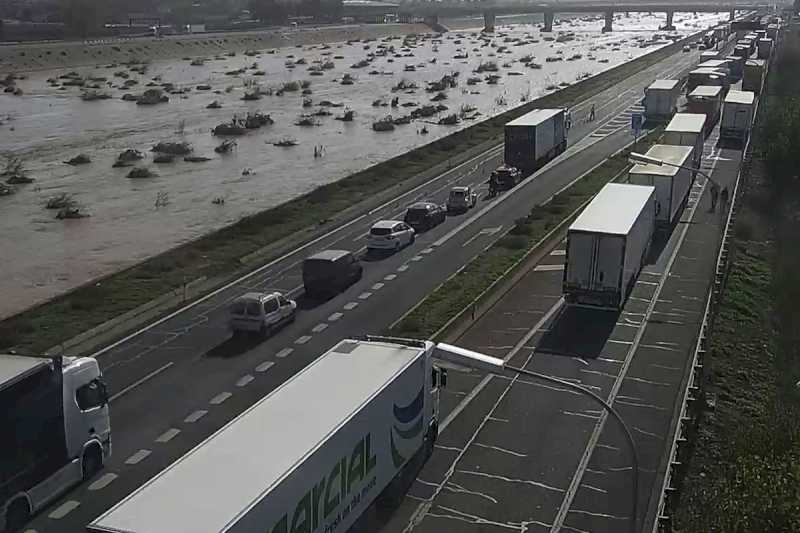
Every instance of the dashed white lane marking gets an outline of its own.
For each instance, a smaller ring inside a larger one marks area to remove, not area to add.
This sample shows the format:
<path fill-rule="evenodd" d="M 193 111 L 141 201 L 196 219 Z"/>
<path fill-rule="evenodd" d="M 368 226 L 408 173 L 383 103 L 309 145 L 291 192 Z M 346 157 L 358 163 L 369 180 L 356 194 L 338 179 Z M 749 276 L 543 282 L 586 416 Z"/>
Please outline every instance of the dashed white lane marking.
<path fill-rule="evenodd" d="M 171 440 L 180 433 L 180 430 L 176 428 L 171 428 L 165 432 L 155 439 L 155 442 L 161 443 L 165 443 Z"/>
<path fill-rule="evenodd" d="M 282 349 L 276 353 L 276 358 L 284 358 L 290 355 L 293 351 L 293 349 L 288 347 Z M 256 368 L 257 371 L 262 372 L 266 370 L 271 367 L 273 363 L 269 362 L 266 362 Z M 264 367 L 263 370 L 259 368 Z"/>
<path fill-rule="evenodd" d="M 209 412 L 205 410 L 197 410 L 186 417 L 184 420 L 185 423 L 192 423 L 196 422 L 203 417 Z"/>
<path fill-rule="evenodd" d="M 556 249 L 552 251 L 551 251 L 550 255 L 553 256 L 565 256 L 566 254 L 566 250 L 562 249 Z"/>
<path fill-rule="evenodd" d="M 337 312 L 330 315 L 327 320 L 331 322 L 334 322 L 340 319 L 343 315 L 343 313 L 339 312 Z"/>
<path fill-rule="evenodd" d="M 409 265 L 405 264 L 397 268 L 397 271 L 400 272 L 404 272 L 409 269 Z"/>
<path fill-rule="evenodd" d="M 414 261 L 414 262 L 422 260 L 424 258 L 420 255 L 418 255 L 411 258 L 410 261 Z"/>
<path fill-rule="evenodd" d="M 267 361 L 262 363 L 255 367 L 255 371 L 261 373 L 266 371 L 273 366 L 274 366 L 275 363 L 271 361 Z"/>
<path fill-rule="evenodd" d="M 426 248 L 422 250 L 421 249 L 420 254 L 428 254 L 432 252 L 433 252 L 433 248 Z"/>
<path fill-rule="evenodd" d="M 383 278 L 385 282 L 386 281 L 391 281 L 397 278 L 397 275 L 395 274 L 388 274 Z"/>
<path fill-rule="evenodd" d="M 226 391 L 219 394 L 213 398 L 211 399 L 209 403 L 213 405 L 218 405 L 224 402 L 232 396 L 232 393 Z"/>
<path fill-rule="evenodd" d="M 311 338 L 311 336 L 305 335 L 304 335 L 295 340 L 295 344 L 301 345 L 307 343 Z"/>
<path fill-rule="evenodd" d="M 326 329 L 328 328 L 328 324 L 324 323 L 319 323 L 321 324 L 316 325 L 312 330 L 313 333 L 320 333 Z"/>
<path fill-rule="evenodd" d="M 384 283 L 378 282 L 379 283 L 375 283 L 371 288 L 373 290 L 377 290 L 381 289 L 384 285 Z"/>
<path fill-rule="evenodd" d="M 255 379 L 252 375 L 248 374 L 243 376 L 236 382 L 236 386 L 239 387 L 244 387 L 246 386 Z"/>
<path fill-rule="evenodd" d="M 359 304 L 356 302 L 350 302 L 346 304 L 342 307 L 346 310 L 351 310 L 358 306 Z"/>
<path fill-rule="evenodd" d="M 135 453 L 127 459 L 125 460 L 125 464 L 132 465 L 136 465 L 144 459 L 151 454 L 151 451 L 146 449 L 141 449 Z"/>
<path fill-rule="evenodd" d="M 365 300 L 371 297 L 372 293 L 370 292 L 362 292 L 358 297 L 359 299 L 364 300 Z"/>
<path fill-rule="evenodd" d="M 100 490 L 108 485 L 118 477 L 116 473 L 108 472 L 99 478 L 88 486 L 88 490 L 93 491 Z"/>
<path fill-rule="evenodd" d="M 64 518 L 68 514 L 75 509 L 80 506 L 80 502 L 73 500 L 68 500 L 58 507 L 51 512 L 48 517 L 52 519 L 59 519 Z"/>
<path fill-rule="evenodd" d="M 534 269 L 534 271 L 544 272 L 553 271 L 564 271 L 564 264 L 555 264 L 553 265 L 537 265 Z"/>

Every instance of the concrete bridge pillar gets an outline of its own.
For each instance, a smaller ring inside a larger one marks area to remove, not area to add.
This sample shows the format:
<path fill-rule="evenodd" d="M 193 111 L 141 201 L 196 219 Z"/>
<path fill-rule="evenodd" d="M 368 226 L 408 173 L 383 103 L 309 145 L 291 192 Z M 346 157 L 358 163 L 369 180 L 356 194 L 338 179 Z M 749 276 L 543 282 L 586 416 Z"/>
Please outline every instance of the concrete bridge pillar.
<path fill-rule="evenodd" d="M 609 10 L 605 12 L 605 24 L 601 31 L 604 33 L 613 31 L 613 18 L 614 12 Z"/>
<path fill-rule="evenodd" d="M 662 29 L 668 31 L 673 31 L 676 29 L 673 23 L 674 11 L 675 10 L 670 10 L 666 11 L 666 22 Z"/>
<path fill-rule="evenodd" d="M 483 13 L 484 23 L 484 27 L 483 32 L 494 32 L 495 29 L 496 15 L 493 11 L 486 11 Z"/>
<path fill-rule="evenodd" d="M 543 13 L 544 17 L 544 26 L 542 30 L 544 32 L 553 32 L 553 25 L 554 17 L 555 13 L 551 11 L 546 11 Z"/>

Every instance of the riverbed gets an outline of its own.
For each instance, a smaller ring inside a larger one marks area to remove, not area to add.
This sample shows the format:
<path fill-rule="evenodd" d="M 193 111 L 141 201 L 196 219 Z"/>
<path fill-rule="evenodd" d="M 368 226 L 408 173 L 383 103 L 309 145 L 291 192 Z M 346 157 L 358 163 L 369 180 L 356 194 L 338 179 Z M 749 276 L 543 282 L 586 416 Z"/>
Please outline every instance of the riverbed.
<path fill-rule="evenodd" d="M 583 16 L 561 21 L 552 34 L 540 33 L 540 26 L 521 17 L 500 20 L 495 35 L 481 35 L 477 26 L 441 35 L 362 40 L 213 55 L 150 62 L 145 66 L 119 64 L 32 72 L 16 83 L 23 95 L 0 94 L 0 145 L 4 152 L 20 155 L 34 183 L 16 186 L 16 194 L 0 198 L 0 295 L 0 317 L 8 316 L 61 293 L 325 184 L 451 133 L 487 117 L 667 45 L 674 39 L 726 20 L 727 14 L 675 14 L 676 32 L 658 31 L 664 14 L 618 14 L 613 33 L 601 34 L 601 16 Z M 235 137 L 236 147 L 228 154 L 217 154 L 214 149 L 225 139 L 210 132 L 215 125 L 258 112 L 269 115 L 274 122 Z M 154 163 L 151 147 L 159 141 L 187 142 L 202 162 Z M 379 133 L 372 125 L 389 115 L 396 119 L 429 105 L 444 105 L 447 109 Z M 44 208 L 49 198 L 65 193 L 88 218 L 57 220 L 55 211 Z M 151 169 L 155 177 L 134 179 L 127 177 L 133 167 L 112 168 L 119 154 L 126 149 L 140 150 L 145 157 L 133 166 Z M 137 94 L 172 82 L 168 103 L 141 105 L 120 99 L 126 93 Z M 62 86 L 70 70 L 111 98 L 86 102 L 80 98 L 85 87 Z M 443 91 L 426 91 L 429 82 L 438 81 L 449 75 L 456 85 Z M 71 166 L 63 162 L 81 153 L 90 156 L 90 164 Z M 456 125 L 437 124 L 451 114 L 459 118 Z M 261 92 L 260 99 L 244 101 L 245 93 Z M 347 110 L 354 112 L 352 121 L 341 121 Z M 313 126 L 296 125 L 305 118 Z M 304 81 L 310 94 L 301 94 Z M 219 109 L 206 109 L 215 100 Z M 348 74 L 353 84 L 341 83 Z"/>

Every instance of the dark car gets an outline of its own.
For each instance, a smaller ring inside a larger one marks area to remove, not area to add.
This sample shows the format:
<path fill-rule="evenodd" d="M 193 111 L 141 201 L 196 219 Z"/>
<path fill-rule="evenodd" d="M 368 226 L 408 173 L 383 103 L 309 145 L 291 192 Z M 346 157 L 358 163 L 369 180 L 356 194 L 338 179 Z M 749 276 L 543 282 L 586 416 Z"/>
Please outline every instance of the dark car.
<path fill-rule="evenodd" d="M 306 295 L 312 297 L 326 297 L 334 295 L 342 291 L 361 278 L 363 273 L 363 267 L 352 252 L 344 250 L 327 250 L 318 253 L 308 258 L 303 262 L 302 271 L 304 286 Z"/>
<path fill-rule="evenodd" d="M 420 202 L 412 205 L 408 208 L 404 217 L 404 222 L 413 228 L 417 232 L 428 230 L 445 221 L 447 214 L 445 207 L 431 202 Z"/>

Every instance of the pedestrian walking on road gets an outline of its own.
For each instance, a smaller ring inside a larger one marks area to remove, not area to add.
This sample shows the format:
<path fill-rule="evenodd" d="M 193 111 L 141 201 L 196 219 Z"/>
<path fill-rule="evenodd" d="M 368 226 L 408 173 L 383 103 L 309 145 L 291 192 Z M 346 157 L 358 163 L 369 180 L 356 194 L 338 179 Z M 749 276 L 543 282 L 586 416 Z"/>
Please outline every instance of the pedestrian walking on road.
<path fill-rule="evenodd" d="M 711 187 L 710 193 L 711 197 L 711 205 L 710 212 L 715 212 L 718 199 L 719 195 L 719 189 L 718 185 L 714 182 L 712 182 Z"/>
<path fill-rule="evenodd" d="M 595 105 L 594 102 L 591 106 L 589 116 L 589 121 L 591 122 L 595 120 Z"/>
<path fill-rule="evenodd" d="M 721 197 L 722 207 L 725 213 L 728 209 L 729 195 L 729 191 L 727 187 L 727 186 L 722 189 L 721 193 Z"/>

